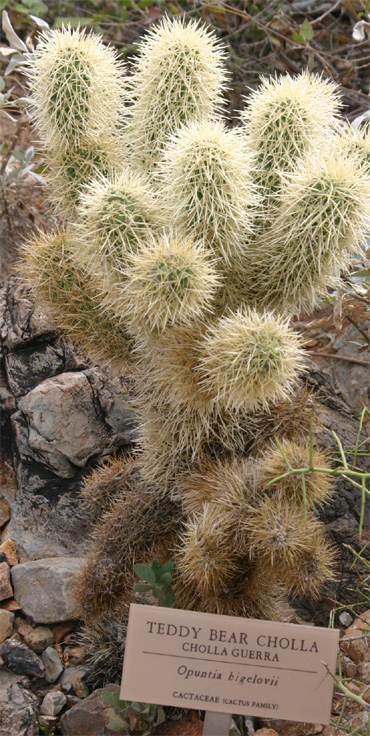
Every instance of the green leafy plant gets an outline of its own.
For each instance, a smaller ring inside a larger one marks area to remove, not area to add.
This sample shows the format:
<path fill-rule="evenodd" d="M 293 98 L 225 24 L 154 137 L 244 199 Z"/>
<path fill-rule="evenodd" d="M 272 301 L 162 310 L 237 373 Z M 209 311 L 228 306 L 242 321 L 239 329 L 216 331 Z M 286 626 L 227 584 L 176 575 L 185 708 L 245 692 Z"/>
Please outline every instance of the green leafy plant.
<path fill-rule="evenodd" d="M 127 728 L 130 733 L 140 733 L 144 736 L 148 736 L 154 729 L 165 721 L 165 712 L 161 706 L 121 700 L 118 692 L 112 692 L 108 690 L 103 690 L 103 698 L 111 707 L 105 711 L 108 731 L 120 732 Z M 157 559 L 153 561 L 151 566 L 139 563 L 134 566 L 134 572 L 144 582 L 133 585 L 136 593 L 151 593 L 158 600 L 158 605 L 172 608 L 176 606 L 175 596 L 171 588 L 172 576 L 174 566 L 173 562 L 169 560 L 162 565 Z"/>
<path fill-rule="evenodd" d="M 176 600 L 175 595 L 171 587 L 171 583 L 173 578 L 174 563 L 170 560 L 166 562 L 162 565 L 158 560 L 154 560 L 151 566 L 139 563 L 134 565 L 134 571 L 139 578 L 144 582 L 135 584 L 134 588 L 136 592 L 145 593 L 151 592 L 153 596 L 157 599 L 158 605 L 172 608 L 176 607 Z"/>
<path fill-rule="evenodd" d="M 164 722 L 166 717 L 163 707 L 150 704 L 145 704 L 134 702 L 121 700 L 118 692 L 113 692 L 107 690 L 103 692 L 103 700 L 111 706 L 106 709 L 104 714 L 107 722 L 107 730 L 117 733 L 122 732 L 136 734 L 140 734 L 143 736 L 150 736 L 156 728 Z"/>
<path fill-rule="evenodd" d="M 41 0 L 22 0 L 22 2 L 16 4 L 14 9 L 19 13 L 27 15 L 34 15 L 43 18 L 48 12 L 48 6 Z"/>
<path fill-rule="evenodd" d="M 293 34 L 293 40 L 297 43 L 304 45 L 308 44 L 314 36 L 314 31 L 312 26 L 306 17 L 301 25 L 298 33 Z"/>

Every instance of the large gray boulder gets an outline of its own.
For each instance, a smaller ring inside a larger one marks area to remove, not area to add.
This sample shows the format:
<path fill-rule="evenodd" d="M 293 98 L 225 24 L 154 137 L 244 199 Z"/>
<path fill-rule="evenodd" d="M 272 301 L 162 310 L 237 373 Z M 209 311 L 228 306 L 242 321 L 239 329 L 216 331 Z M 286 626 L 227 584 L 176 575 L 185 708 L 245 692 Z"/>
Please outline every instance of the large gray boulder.
<path fill-rule="evenodd" d="M 12 516 L 4 534 L 16 541 L 17 550 L 21 562 L 58 556 L 80 556 L 86 554 L 90 523 L 87 513 L 82 509 L 79 496 L 80 473 L 69 486 L 63 481 L 54 477 L 39 466 L 19 468 L 18 479 L 22 482 L 12 503 Z"/>
<path fill-rule="evenodd" d="M 107 441 L 107 432 L 103 421 L 97 414 L 94 406 L 91 386 L 83 372 L 71 372 L 47 379 L 37 386 L 19 401 L 19 409 L 26 421 L 26 432 L 23 423 L 18 422 L 18 414 L 13 417 L 18 448 L 21 458 L 25 460 L 35 460 L 42 463 L 58 475 L 65 478 L 73 477 L 77 467 L 83 467 L 92 456 L 97 455 Z"/>
<path fill-rule="evenodd" d="M 23 612 L 37 623 L 55 623 L 70 620 L 74 615 L 74 606 L 72 592 L 74 577 L 81 569 L 84 562 L 84 558 L 68 557 L 53 558 L 37 560 L 19 564 L 12 568 L 12 579 L 14 590 L 14 595 Z"/>

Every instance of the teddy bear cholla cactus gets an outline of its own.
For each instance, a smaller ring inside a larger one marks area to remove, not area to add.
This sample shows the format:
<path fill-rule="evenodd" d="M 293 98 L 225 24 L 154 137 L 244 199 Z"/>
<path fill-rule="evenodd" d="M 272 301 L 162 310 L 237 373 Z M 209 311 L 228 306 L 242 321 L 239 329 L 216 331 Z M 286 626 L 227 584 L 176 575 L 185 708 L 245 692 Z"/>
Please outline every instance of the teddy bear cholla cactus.
<path fill-rule="evenodd" d="M 199 24 L 164 20 L 144 39 L 130 84 L 116 85 L 120 71 L 115 58 L 97 37 L 57 30 L 39 46 L 31 74 L 36 115 L 52 157 L 80 150 L 113 149 L 117 144 L 124 153 L 109 177 L 104 166 L 75 192 L 69 228 L 34 240 L 25 251 L 25 269 L 37 295 L 49 304 L 62 329 L 80 341 L 93 358 L 108 358 L 115 369 L 134 371 L 136 401 L 142 421 L 138 457 L 114 461 L 92 473 L 83 492 L 84 502 L 98 521 L 91 553 L 77 588 L 78 611 L 85 622 L 86 642 L 100 676 L 112 655 L 112 639 L 117 639 L 117 675 L 121 667 L 123 622 L 132 593 L 133 563 L 173 557 L 175 563 L 175 589 L 178 606 L 229 614 L 285 619 L 287 593 L 316 595 L 333 573 L 335 553 L 317 517 L 317 510 L 331 499 L 332 486 L 329 474 L 308 474 L 304 498 L 299 474 L 272 483 L 286 469 L 285 460 L 274 442 L 277 438 L 291 467 L 315 465 L 330 470 L 328 455 L 309 443 L 309 415 L 320 428 L 320 408 L 304 384 L 304 351 L 288 317 L 312 303 L 339 275 L 362 236 L 370 216 L 370 178 L 362 147 L 354 144 L 338 118 L 339 97 L 335 85 L 309 73 L 266 81 L 250 96 L 239 129 L 229 130 L 218 112 L 226 72 L 223 66 L 224 51 L 211 34 Z M 79 80 L 68 97 L 57 87 L 58 69 L 64 69 L 68 60 Z M 94 83 L 94 46 L 111 70 L 112 89 L 102 90 L 100 71 Z M 113 125 L 100 115 L 109 96 Z M 68 190 L 69 172 L 61 165 L 59 175 Z M 57 182 L 55 200 L 62 190 Z"/>

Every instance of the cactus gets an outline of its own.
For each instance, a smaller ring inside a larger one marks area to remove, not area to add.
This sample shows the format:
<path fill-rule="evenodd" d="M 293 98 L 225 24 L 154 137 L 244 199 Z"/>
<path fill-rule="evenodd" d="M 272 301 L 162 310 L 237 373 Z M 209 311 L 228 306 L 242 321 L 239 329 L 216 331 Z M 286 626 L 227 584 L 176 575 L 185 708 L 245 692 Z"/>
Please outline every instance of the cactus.
<path fill-rule="evenodd" d="M 351 254 L 363 237 L 368 219 L 370 191 L 368 170 L 355 156 L 338 159 L 332 153 L 320 161 L 313 159 L 300 161 L 282 193 L 280 206 L 271 228 L 249 246 L 245 259 L 245 280 L 244 289 L 257 307 L 270 306 L 280 311 L 296 314 L 313 308 L 318 297 L 326 294 L 328 286 L 337 287 L 341 270 L 348 268 Z M 254 265 L 258 256 L 258 266 Z"/>
<path fill-rule="evenodd" d="M 115 51 L 105 46 L 96 34 L 87 34 L 82 30 L 65 29 L 43 34 L 28 66 L 28 71 L 32 87 L 32 95 L 34 114 L 38 129 L 46 142 L 51 142 L 53 148 L 66 151 L 71 148 L 82 148 L 85 144 L 94 145 L 100 136 L 114 136 L 122 122 L 127 85 L 125 81 L 124 68 Z"/>
<path fill-rule="evenodd" d="M 101 283 L 99 279 L 92 279 L 80 263 L 72 230 L 59 230 L 49 234 L 41 233 L 24 247 L 25 258 L 20 271 L 31 282 L 36 296 L 43 302 L 47 303 L 50 311 L 64 331 L 74 340 L 81 345 L 82 349 L 95 360 L 101 360 L 122 366 L 130 360 L 132 338 L 118 322 L 100 304 Z"/>
<path fill-rule="evenodd" d="M 124 66 L 113 49 L 106 47 L 98 36 L 78 30 L 64 29 L 43 34 L 35 52 L 28 61 L 27 69 L 32 87 L 33 116 L 45 145 L 49 150 L 49 168 L 46 177 L 51 187 L 49 198 L 59 214 L 67 218 L 73 216 L 81 188 L 88 181 L 100 174 L 111 175 L 117 166 L 121 167 L 125 154 L 118 133 L 123 126 L 126 115 L 124 106 L 128 93 Z"/>
<path fill-rule="evenodd" d="M 152 172 L 169 137 L 176 132 L 180 125 L 196 119 L 213 117 L 222 104 L 222 90 L 228 77 L 224 65 L 225 52 L 214 36 L 197 22 L 186 23 L 180 19 L 171 20 L 165 19 L 147 35 L 141 46 L 141 53 L 136 63 L 132 83 L 131 94 L 133 99 L 129 124 L 131 134 L 128 138 L 131 145 L 131 159 L 133 164 Z"/>
<path fill-rule="evenodd" d="M 138 599 L 134 591 L 133 564 L 174 559 L 173 587 L 178 607 L 219 613 L 287 620 L 287 594 L 317 596 L 325 582 L 333 579 L 337 552 L 326 535 L 317 513 L 333 496 L 330 459 L 311 432 L 310 414 L 319 435 L 321 425 L 319 404 L 305 383 L 304 345 L 289 319 L 303 308 L 310 308 L 336 282 L 363 237 L 370 219 L 370 181 L 367 134 L 353 133 L 339 120 L 340 100 L 335 84 L 309 73 L 264 81 L 248 100 L 239 127 L 229 128 L 220 112 L 225 79 L 224 50 L 201 24 L 166 19 L 144 38 L 131 82 L 120 83 L 121 68 L 114 55 L 94 36 L 68 30 L 53 32 L 41 41 L 30 75 L 37 121 L 48 148 L 55 203 L 71 223 L 53 233 L 39 236 L 26 247 L 23 268 L 39 299 L 50 307 L 61 328 L 97 359 L 109 359 L 115 371 L 133 370 L 136 406 L 142 419 L 138 450 L 131 458 L 115 458 L 87 478 L 81 500 L 96 521 L 92 549 L 76 587 L 76 610 L 84 621 L 85 644 L 99 680 L 120 674 L 129 601 Z M 55 84 L 62 72 L 68 75 L 65 89 Z M 129 97 L 132 103 L 127 117 L 122 104 Z M 296 469 L 306 467 L 304 482 Z M 107 70 L 107 84 L 102 84 L 102 69 Z"/>
<path fill-rule="evenodd" d="M 201 239 L 215 256 L 228 263 L 231 256 L 237 256 L 242 252 L 247 235 L 252 231 L 252 224 L 258 204 L 258 199 L 252 177 L 253 167 L 253 158 L 248 151 L 246 140 L 236 130 L 227 130 L 222 121 L 211 122 L 204 119 L 181 127 L 177 135 L 172 138 L 166 147 L 158 166 L 162 182 L 161 197 L 165 200 L 169 218 L 176 218 L 176 223 L 189 235 Z"/>
<path fill-rule="evenodd" d="M 347 155 L 351 156 L 357 156 L 361 166 L 364 166 L 370 169 L 370 125 L 368 124 L 365 126 L 354 129 L 349 123 L 345 123 L 341 128 L 340 135 L 336 136 L 333 142 L 334 150 L 342 157 Z"/>
<path fill-rule="evenodd" d="M 75 216 L 82 190 L 86 183 L 100 176 L 111 176 L 115 174 L 117 159 L 122 158 L 117 140 L 109 139 L 98 140 L 94 146 L 72 147 L 66 150 L 54 150 L 49 153 L 49 167 L 45 177 L 50 187 L 48 198 L 58 215 L 68 221 Z"/>
<path fill-rule="evenodd" d="M 156 238 L 152 238 L 138 253 L 129 256 L 125 272 L 127 283 L 125 290 L 125 305 L 119 305 L 119 311 L 123 310 L 127 315 L 127 319 L 135 332 L 145 331 L 162 333 L 169 326 L 191 326 L 194 320 L 202 318 L 211 308 L 214 297 L 220 282 L 216 271 L 201 245 L 194 243 L 189 239 L 164 233 Z"/>
<path fill-rule="evenodd" d="M 267 408 L 269 404 L 286 399 L 294 388 L 297 377 L 303 368 L 302 348 L 297 335 L 288 327 L 287 322 L 268 312 L 260 314 L 252 310 L 238 312 L 232 316 L 223 317 L 210 328 L 200 347 L 199 364 L 200 384 L 218 404 L 237 411 L 243 408 L 252 411 L 260 407 Z"/>
<path fill-rule="evenodd" d="M 78 210 L 78 230 L 80 238 L 81 257 L 92 274 L 104 263 L 114 269 L 122 269 L 126 264 L 128 253 L 137 251 L 144 240 L 163 224 L 158 211 L 158 206 L 144 177 L 128 170 L 124 170 L 109 178 L 102 176 L 93 180 L 82 189 Z"/>
<path fill-rule="evenodd" d="M 291 468 L 314 467 L 330 470 L 330 460 L 327 453 L 319 448 L 313 447 L 305 440 L 288 440 L 286 438 L 281 440 L 281 447 L 270 447 L 261 460 L 261 482 L 267 485 L 275 479 L 286 473 L 287 462 Z M 330 501 L 332 484 L 329 473 L 321 473 L 309 472 L 306 476 L 306 504 L 309 509 L 321 507 Z M 279 479 L 278 486 L 280 491 L 290 503 L 300 504 L 302 497 L 302 483 L 298 473 Z"/>
<path fill-rule="evenodd" d="M 273 204 L 279 192 L 282 182 L 281 178 L 283 173 L 295 170 L 296 162 L 304 155 L 310 155 L 324 146 L 330 135 L 336 130 L 338 123 L 338 113 L 341 105 L 338 91 L 334 83 L 304 71 L 295 77 L 283 76 L 277 79 L 262 79 L 261 85 L 247 100 L 247 106 L 241 115 L 241 121 L 252 151 L 257 153 L 259 168 L 258 180 L 262 187 L 266 206 Z"/>

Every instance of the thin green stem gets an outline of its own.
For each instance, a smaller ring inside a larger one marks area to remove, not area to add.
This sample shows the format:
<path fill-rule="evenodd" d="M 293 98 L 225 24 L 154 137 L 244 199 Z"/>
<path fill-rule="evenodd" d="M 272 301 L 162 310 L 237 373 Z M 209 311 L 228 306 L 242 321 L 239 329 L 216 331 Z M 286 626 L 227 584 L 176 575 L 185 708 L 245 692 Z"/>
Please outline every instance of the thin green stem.
<path fill-rule="evenodd" d="M 292 467 L 288 459 L 283 447 L 279 440 L 280 439 L 276 439 L 276 444 L 278 447 L 281 453 L 286 464 L 288 469 L 291 470 L 292 468 Z"/>
<path fill-rule="evenodd" d="M 361 552 L 359 553 L 355 550 L 349 545 L 345 545 L 343 546 L 347 549 L 359 560 L 369 569 L 370 569 L 370 562 L 364 558 L 361 554 Z"/>
<path fill-rule="evenodd" d="M 303 499 L 304 513 L 304 517 L 307 521 L 308 516 L 307 511 L 307 501 L 306 482 L 306 473 L 302 474 L 302 485 Z"/>
<path fill-rule="evenodd" d="M 312 411 L 310 415 L 309 426 L 309 440 L 310 444 L 309 449 L 309 465 L 311 472 L 313 468 L 313 461 L 314 443 L 313 422 L 313 418 Z"/>
<path fill-rule="evenodd" d="M 329 468 L 323 468 L 315 466 L 312 469 L 308 468 L 292 468 L 268 482 L 267 487 L 277 483 L 280 480 L 290 476 L 293 474 L 306 474 L 309 472 L 318 472 L 332 475 L 337 477 L 342 475 L 349 478 L 353 477 L 364 478 L 366 481 L 370 476 L 370 472 L 360 471 L 355 471 L 351 469 L 348 467 L 340 467 L 331 469 Z M 370 495 L 370 490 L 365 487 L 366 493 Z"/>
<path fill-rule="evenodd" d="M 364 418 L 367 412 L 368 411 L 366 407 L 363 407 L 361 414 L 356 440 L 354 451 L 353 464 L 353 470 L 356 466 L 357 454 L 358 452 L 359 444 L 363 426 Z"/>
<path fill-rule="evenodd" d="M 337 434 L 336 434 L 333 430 L 332 433 L 338 445 L 339 450 L 344 468 L 348 469 L 348 465 L 343 446 L 341 441 Z"/>
<path fill-rule="evenodd" d="M 361 538 L 363 529 L 365 515 L 366 493 L 365 478 L 362 478 L 361 491 L 361 509 L 360 514 L 359 531 L 359 535 Z"/>

